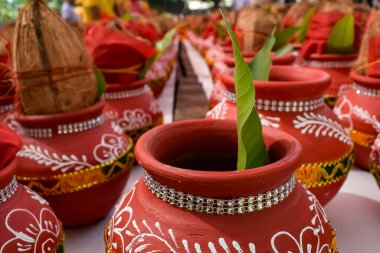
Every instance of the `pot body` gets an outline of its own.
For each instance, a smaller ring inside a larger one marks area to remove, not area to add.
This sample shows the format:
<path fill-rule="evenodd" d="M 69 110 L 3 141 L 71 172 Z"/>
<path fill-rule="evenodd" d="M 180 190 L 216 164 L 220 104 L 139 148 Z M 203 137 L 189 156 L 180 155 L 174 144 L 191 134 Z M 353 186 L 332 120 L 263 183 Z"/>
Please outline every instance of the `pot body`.
<path fill-rule="evenodd" d="M 324 93 L 325 102 L 332 108 L 335 104 L 338 98 L 341 89 L 351 85 L 352 82 L 349 76 L 350 71 L 354 60 L 356 59 L 356 55 L 327 55 L 313 54 L 306 60 L 304 59 L 300 61 L 300 65 L 307 68 L 311 68 L 318 69 L 324 71 L 330 75 L 331 79 L 331 83 Z"/>
<path fill-rule="evenodd" d="M 107 105 L 106 110 L 106 116 L 122 129 L 126 134 L 132 138 L 135 143 L 144 132 L 154 127 L 163 123 L 163 116 L 158 103 L 149 87 L 145 85 L 146 81 L 142 80 L 125 87 L 121 85 L 108 85 L 107 91 L 105 96 Z"/>
<path fill-rule="evenodd" d="M 370 166 L 369 166 L 371 174 L 374 176 L 376 181 L 380 188 L 380 135 L 378 135 L 371 148 L 371 150 L 369 162 Z"/>
<path fill-rule="evenodd" d="M 175 159 L 176 155 L 185 156 L 187 152 L 203 152 L 213 145 L 220 144 L 216 148 L 208 153 L 203 165 L 206 170 L 209 158 L 221 152 L 231 156 L 230 152 L 236 152 L 236 133 L 235 123 L 231 121 L 226 124 L 204 120 L 198 121 L 177 123 L 170 126 L 164 125 L 146 138 L 150 138 L 146 147 L 156 149 L 151 156 L 138 147 L 145 145 L 143 141 L 139 141 L 136 151 L 137 158 L 146 171 L 145 178 L 140 179 L 118 205 L 105 233 L 107 252 L 130 252 L 138 250 L 145 252 L 159 251 L 166 252 L 227 252 L 231 251 L 246 252 L 305 252 L 309 244 L 318 252 L 336 252 L 335 243 L 335 235 L 322 208 L 316 198 L 299 183 L 291 180 L 293 167 L 296 162 L 294 150 L 299 152 L 299 143 L 295 146 L 282 145 L 286 134 L 271 130 L 265 130 L 267 144 L 273 157 L 285 151 L 284 159 L 263 167 L 239 172 L 229 171 L 197 171 L 179 168 L 164 164 L 162 160 Z M 271 202 L 277 196 L 274 189 L 280 189 L 280 193 L 289 191 L 285 198 L 275 204 Z M 250 201 L 246 196 L 251 194 L 256 195 L 252 208 L 258 208 L 258 211 L 249 211 Z M 173 141 L 164 137 L 174 131 L 179 130 L 171 136 Z M 241 211 L 237 206 L 244 208 L 241 214 L 236 213 Z M 164 126 L 169 131 L 162 133 Z M 201 138 L 203 147 L 198 147 Z M 156 148 L 163 147 L 162 153 Z M 264 200 L 264 208 L 259 202 Z M 164 139 L 167 146 L 161 145 Z M 150 157 L 158 158 L 154 162 Z M 182 136 L 181 141 L 175 136 Z M 194 136 L 193 131 L 200 135 Z M 282 186 L 286 189 L 281 191 Z"/>
<path fill-rule="evenodd" d="M 316 196 L 322 205 L 327 204 L 336 194 L 343 184 L 350 169 L 353 165 L 353 146 L 349 135 L 342 125 L 337 117 L 328 106 L 323 103 L 322 95 L 328 81 L 315 79 L 315 82 L 311 80 L 299 81 L 303 74 L 318 78 L 314 73 L 323 73 L 319 71 L 309 70 L 303 68 L 287 67 L 275 67 L 270 73 L 276 76 L 276 80 L 281 80 L 283 73 L 288 73 L 283 82 L 274 81 L 265 82 L 255 81 L 256 91 L 256 106 L 263 126 L 282 130 L 290 134 L 299 140 L 303 148 L 302 164 L 295 173 L 297 178 Z M 232 76 L 224 75 L 222 79 L 231 91 L 225 93 L 224 100 L 216 106 L 207 114 L 207 118 L 218 119 L 236 119 L 237 109 L 235 99 L 233 80 Z M 289 81 L 293 76 L 295 81 Z M 333 147 L 328 149 L 324 147 Z"/>
<path fill-rule="evenodd" d="M 351 87 L 347 88 L 343 95 L 339 99 L 334 109 L 334 113 L 341 119 L 345 127 L 350 131 L 351 137 L 355 145 L 355 164 L 360 168 L 365 169 L 369 169 L 369 156 L 372 146 L 377 135 L 380 131 L 380 82 L 378 79 L 362 76 L 354 72 L 351 72 L 351 77 L 354 83 Z"/>
<path fill-rule="evenodd" d="M 104 101 L 93 106 L 79 111 L 61 114 L 42 116 L 32 116 L 16 115 L 16 119 L 19 124 L 19 131 L 22 138 L 23 145 L 17 155 L 17 177 L 20 182 L 28 186 L 47 199 L 65 227 L 74 227 L 88 224 L 104 218 L 116 202 L 124 187 L 133 163 L 132 141 L 122 133 L 120 129 L 103 116 Z"/>
<path fill-rule="evenodd" d="M 60 222 L 46 200 L 39 196 L 38 194 L 27 187 L 17 183 L 15 176 L 15 162 L 13 162 L 0 172 L 1 181 L 0 206 L 0 252 L 23 252 L 48 253 L 63 252 L 63 246 L 64 234 Z M 8 197 L 4 202 L 1 197 L 5 191 L 9 193 Z"/>

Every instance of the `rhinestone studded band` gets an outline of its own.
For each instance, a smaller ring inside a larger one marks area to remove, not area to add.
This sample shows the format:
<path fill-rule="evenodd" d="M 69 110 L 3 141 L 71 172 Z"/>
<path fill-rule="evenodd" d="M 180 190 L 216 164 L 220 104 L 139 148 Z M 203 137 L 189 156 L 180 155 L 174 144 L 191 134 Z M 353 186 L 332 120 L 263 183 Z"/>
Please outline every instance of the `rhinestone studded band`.
<path fill-rule="evenodd" d="M 145 86 L 137 89 L 132 90 L 128 90 L 115 92 L 106 92 L 105 95 L 104 94 L 106 100 L 111 100 L 122 99 L 139 96 L 143 94 L 148 90 L 146 84 Z"/>
<path fill-rule="evenodd" d="M 287 112 L 301 112 L 310 111 L 321 107 L 324 105 L 324 101 L 323 97 L 312 100 L 298 101 L 283 101 L 269 100 L 257 99 L 255 105 L 258 110 L 270 111 Z M 236 95 L 226 90 L 225 95 L 226 99 L 233 103 L 236 103 Z"/>
<path fill-rule="evenodd" d="M 16 191 L 18 187 L 18 184 L 16 180 L 16 177 L 14 177 L 9 185 L 2 189 L 0 189 L 0 204 L 5 202 L 13 196 L 13 195 Z"/>
<path fill-rule="evenodd" d="M 0 113 L 4 113 L 9 112 L 13 109 L 13 105 L 11 104 L 7 104 L 9 105 L 4 105 L 0 106 Z"/>
<path fill-rule="evenodd" d="M 56 129 L 48 128 L 28 128 L 22 127 L 22 134 L 34 138 L 50 138 L 52 137 L 54 132 L 55 132 L 59 135 L 61 135 L 81 132 L 89 130 L 94 128 L 104 123 L 104 116 L 103 114 L 95 118 L 79 122 L 78 122 L 67 124 L 58 125 Z"/>
<path fill-rule="evenodd" d="M 351 61 L 306 61 L 306 60 L 302 62 L 302 66 L 304 66 L 316 68 L 348 68 L 352 67 L 353 62 Z"/>
<path fill-rule="evenodd" d="M 380 89 L 369 89 L 365 87 L 359 85 L 355 83 L 354 82 L 353 87 L 357 94 L 361 94 L 366 96 L 375 97 L 380 97 Z"/>
<path fill-rule="evenodd" d="M 153 180 L 151 176 L 145 171 L 145 182 L 147 186 L 151 191 L 154 194 L 159 198 L 172 205 L 192 211 L 202 213 L 222 215 L 228 214 L 229 215 L 235 215 L 256 212 L 268 208 L 281 202 L 290 195 L 295 186 L 295 177 L 292 175 L 289 181 L 277 188 L 262 194 L 252 196 L 230 199 L 219 199 L 196 196 L 177 191 L 174 189 L 164 186 Z"/>

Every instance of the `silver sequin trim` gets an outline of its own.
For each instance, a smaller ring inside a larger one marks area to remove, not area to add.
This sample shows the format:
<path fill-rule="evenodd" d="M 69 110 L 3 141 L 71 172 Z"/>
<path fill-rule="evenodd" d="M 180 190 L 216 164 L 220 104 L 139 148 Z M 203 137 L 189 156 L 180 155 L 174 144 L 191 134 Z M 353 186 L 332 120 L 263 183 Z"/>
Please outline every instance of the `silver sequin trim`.
<path fill-rule="evenodd" d="M 4 105 L 0 106 L 0 113 L 4 113 L 9 112 L 13 109 L 13 105 L 11 104 L 7 105 Z"/>
<path fill-rule="evenodd" d="M 104 116 L 103 114 L 95 118 L 84 121 L 67 124 L 58 125 L 56 130 L 54 131 L 59 135 L 61 135 L 81 132 L 89 130 L 94 128 L 104 123 Z M 22 134 L 34 138 L 51 138 L 53 135 L 54 130 L 51 128 L 30 128 L 22 127 Z"/>
<path fill-rule="evenodd" d="M 308 61 L 306 60 L 302 62 L 302 66 L 304 66 L 316 68 L 348 68 L 352 67 L 353 61 L 312 61 L 314 60 Z"/>
<path fill-rule="evenodd" d="M 18 184 L 16 180 L 16 177 L 14 177 L 9 185 L 2 189 L 0 189 L 0 203 L 4 203 L 5 202 L 13 196 L 13 195 L 16 191 L 18 187 Z"/>
<path fill-rule="evenodd" d="M 372 97 L 380 97 L 380 89 L 370 89 L 359 85 L 355 83 L 354 82 L 353 87 L 356 91 L 357 94 L 359 94 Z"/>
<path fill-rule="evenodd" d="M 122 99 L 139 96 L 143 94 L 147 91 L 147 86 L 145 85 L 146 86 L 137 89 L 131 90 L 122 91 L 116 92 L 109 92 L 105 93 L 105 99 L 110 100 Z"/>
<path fill-rule="evenodd" d="M 324 101 L 323 97 L 312 100 L 298 101 L 285 101 L 269 100 L 257 99 L 255 105 L 258 110 L 270 111 L 287 112 L 304 112 L 314 110 L 323 106 L 324 106 Z M 236 94 L 226 91 L 224 97 L 232 103 L 236 103 Z"/>
<path fill-rule="evenodd" d="M 145 171 L 145 182 L 147 186 L 151 191 L 154 194 L 159 198 L 169 203 L 174 206 L 186 209 L 193 212 L 221 215 L 240 215 L 257 211 L 260 211 L 278 204 L 288 197 L 295 187 L 295 179 L 293 174 L 289 180 L 289 181 L 279 187 L 265 193 L 251 196 L 231 199 L 219 199 L 197 196 L 177 191 L 176 190 L 165 186 L 153 180 L 149 174 Z"/>

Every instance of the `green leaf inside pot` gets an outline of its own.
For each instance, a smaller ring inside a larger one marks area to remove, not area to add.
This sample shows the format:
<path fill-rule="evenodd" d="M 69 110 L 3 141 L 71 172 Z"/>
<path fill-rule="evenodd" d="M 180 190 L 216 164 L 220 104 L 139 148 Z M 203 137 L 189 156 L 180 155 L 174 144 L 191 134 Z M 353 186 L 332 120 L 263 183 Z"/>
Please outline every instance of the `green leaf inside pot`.
<path fill-rule="evenodd" d="M 354 50 L 354 35 L 355 37 L 354 26 L 355 21 L 352 14 L 348 14 L 338 21 L 334 26 L 329 36 L 329 37 L 326 49 L 327 53 L 338 54 L 351 54 Z"/>
<path fill-rule="evenodd" d="M 312 8 L 309 8 L 305 15 L 305 16 L 299 29 L 297 40 L 298 43 L 302 43 L 306 38 L 307 34 L 307 32 L 309 25 L 311 17 L 314 13 L 315 11 L 315 7 L 310 7 Z"/>
<path fill-rule="evenodd" d="M 240 48 L 236 38 L 230 26 L 222 12 L 223 19 L 226 25 L 227 31 L 232 41 L 235 61 L 235 68 L 234 75 L 237 104 L 237 120 L 238 142 L 238 155 L 237 170 L 242 170 L 260 167 L 268 164 L 268 156 L 262 132 L 262 127 L 259 116 L 254 106 L 255 104 L 255 88 L 254 88 L 252 75 L 249 66 L 245 61 L 240 51 Z"/>
<path fill-rule="evenodd" d="M 106 89 L 106 82 L 104 77 L 101 71 L 95 66 L 94 65 L 93 71 L 96 79 L 97 87 L 97 99 L 98 99 L 105 93 Z"/>
<path fill-rule="evenodd" d="M 255 56 L 249 64 L 249 68 L 252 75 L 255 80 L 258 80 L 267 81 L 269 77 L 269 73 L 272 65 L 271 56 L 272 49 L 275 44 L 276 40 L 274 34 L 274 30 L 267 38 L 264 44 L 261 49 Z M 236 55 L 235 57 L 235 62 L 236 60 Z"/>
<path fill-rule="evenodd" d="M 300 27 L 290 27 L 288 28 L 287 28 L 282 31 L 275 36 L 276 40 L 273 50 L 277 50 L 281 48 L 282 48 L 288 44 L 295 34 L 299 31 Z"/>
<path fill-rule="evenodd" d="M 147 60 L 145 65 L 144 67 L 139 74 L 139 79 L 144 78 L 144 77 L 147 72 L 151 67 L 157 59 L 159 59 L 164 52 L 165 52 L 172 42 L 173 39 L 176 34 L 177 30 L 177 28 L 175 27 L 168 31 L 161 40 L 156 43 L 155 47 L 157 51 L 157 53 L 152 57 Z"/>
<path fill-rule="evenodd" d="M 216 27 L 219 40 L 220 38 L 223 41 L 225 41 L 226 35 L 225 29 L 220 23 L 216 22 Z"/>
<path fill-rule="evenodd" d="M 294 48 L 294 46 L 290 44 L 286 45 L 280 48 L 275 51 L 276 56 L 283 56 L 291 52 Z"/>

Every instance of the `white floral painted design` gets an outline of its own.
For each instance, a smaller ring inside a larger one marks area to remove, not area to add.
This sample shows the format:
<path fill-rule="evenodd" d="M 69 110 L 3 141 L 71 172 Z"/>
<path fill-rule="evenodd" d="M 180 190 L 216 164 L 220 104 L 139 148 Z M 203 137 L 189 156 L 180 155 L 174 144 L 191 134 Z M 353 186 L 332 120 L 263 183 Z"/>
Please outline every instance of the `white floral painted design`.
<path fill-rule="evenodd" d="M 228 113 L 229 108 L 226 102 L 224 101 L 216 105 L 213 109 L 208 112 L 207 112 L 206 116 L 212 119 L 226 119 L 227 111 Z"/>
<path fill-rule="evenodd" d="M 6 229 L 14 235 L 14 237 L 3 244 L 0 249 L 0 253 L 5 253 L 14 252 L 13 248 L 17 248 L 17 252 L 29 253 L 42 252 L 53 252 L 55 249 L 60 238 L 61 230 L 59 221 L 51 210 L 46 208 L 42 208 L 37 218 L 30 210 L 20 209 L 14 209 L 6 215 L 5 221 Z M 22 224 L 19 220 L 23 220 Z"/>
<path fill-rule="evenodd" d="M 155 100 L 151 102 L 150 105 L 149 110 L 154 114 L 156 114 L 160 113 L 161 110 L 159 104 L 157 100 Z"/>
<path fill-rule="evenodd" d="M 338 97 L 340 97 L 344 96 L 344 95 L 348 89 L 349 91 L 353 86 L 353 84 L 351 83 L 347 84 L 344 84 L 340 85 L 338 93 Z"/>
<path fill-rule="evenodd" d="M 106 118 L 112 121 L 117 120 L 119 117 L 119 115 L 117 111 L 112 110 L 109 110 L 105 111 L 105 114 Z"/>
<path fill-rule="evenodd" d="M 27 193 L 29 193 L 31 196 L 31 198 L 37 201 L 42 205 L 48 205 L 48 202 L 34 191 L 29 188 L 25 186 L 24 187 Z"/>
<path fill-rule="evenodd" d="M 125 131 L 135 130 L 141 128 L 148 126 L 152 124 L 152 119 L 150 115 L 146 113 L 141 109 L 137 109 L 133 110 L 125 110 L 123 113 L 123 118 L 119 119 L 118 122 L 119 126 Z"/>
<path fill-rule="evenodd" d="M 353 107 L 351 101 L 348 100 L 346 96 L 343 96 L 342 100 L 338 101 L 338 102 L 334 108 L 333 111 L 338 118 L 340 120 L 348 125 L 348 129 L 352 130 L 353 128 L 353 123 L 351 118 L 352 110 Z"/>
<path fill-rule="evenodd" d="M 374 166 L 375 164 L 377 170 L 380 170 L 380 134 L 379 134 L 374 142 L 374 143 L 371 148 L 370 158 L 371 162 L 374 162 Z"/>
<path fill-rule="evenodd" d="M 302 134 L 310 134 L 316 137 L 322 136 L 331 137 L 335 138 L 344 143 L 351 145 L 352 142 L 348 133 L 341 124 L 325 116 L 320 114 L 316 114 L 312 112 L 309 113 L 305 112 L 302 116 L 298 115 L 293 121 L 294 127 L 300 130 Z"/>
<path fill-rule="evenodd" d="M 51 166 L 52 171 L 57 171 L 66 172 L 72 170 L 78 171 L 92 166 L 88 161 L 87 156 L 85 155 L 78 156 L 73 154 L 69 155 L 64 154 L 60 155 L 54 152 L 50 153 L 48 149 L 43 149 L 39 146 L 34 145 L 30 144 L 28 145 L 23 145 L 21 149 L 17 154 L 18 157 L 28 158 L 37 162 L 38 164 L 46 166 Z"/>
<path fill-rule="evenodd" d="M 366 123 L 370 125 L 378 132 L 380 132 L 380 123 L 377 118 L 376 115 L 372 115 L 366 110 L 358 106 L 354 106 L 353 109 L 352 113 L 356 116 L 362 120 Z"/>
<path fill-rule="evenodd" d="M 260 120 L 263 126 L 266 126 L 275 128 L 279 128 L 280 126 L 281 119 L 278 117 L 264 116 L 266 115 L 259 114 Z"/>
<path fill-rule="evenodd" d="M 175 253 L 184 252 L 188 253 L 193 252 L 197 253 L 208 252 L 215 253 L 220 252 L 241 253 L 248 252 L 243 250 L 245 248 L 249 249 L 248 253 L 256 253 L 256 245 L 252 242 L 248 243 L 247 247 L 243 247 L 238 241 L 229 241 L 222 237 L 211 240 L 205 245 L 190 242 L 185 239 L 177 238 L 173 229 L 169 229 L 163 228 L 159 222 L 148 222 L 144 219 L 140 221 L 133 218 L 133 209 L 130 205 L 136 190 L 134 186 L 123 198 L 123 201 L 117 205 L 115 212 L 110 222 L 110 226 L 107 232 L 108 238 L 108 247 L 111 247 L 113 251 L 124 252 L 137 252 L 141 253 L 154 252 L 170 252 Z M 299 235 L 295 236 L 286 231 L 281 231 L 273 235 L 270 242 L 274 253 L 327 253 L 331 252 L 330 244 L 322 243 L 320 236 L 325 233 L 324 226 L 329 227 L 325 213 L 313 194 L 307 191 L 309 201 L 311 202 L 309 209 L 314 215 L 310 222 L 310 225 L 303 228 Z M 283 246 L 284 239 L 289 243 L 284 245 L 290 249 L 277 249 L 277 244 L 280 240 Z"/>
<path fill-rule="evenodd" d="M 101 139 L 101 143 L 96 146 L 94 150 L 94 156 L 96 160 L 100 163 L 104 163 L 113 159 L 119 156 L 125 151 L 127 147 L 127 143 L 125 141 L 123 137 L 112 134 L 104 134 Z"/>

